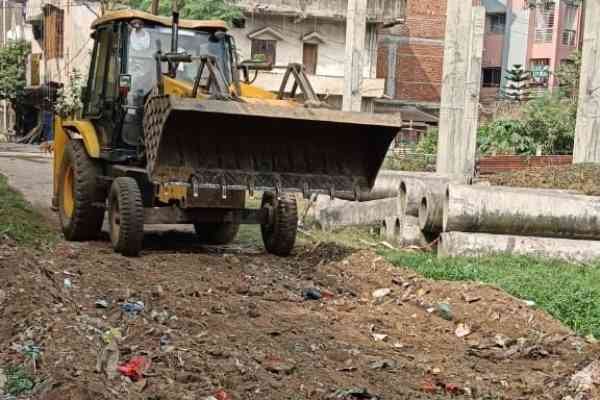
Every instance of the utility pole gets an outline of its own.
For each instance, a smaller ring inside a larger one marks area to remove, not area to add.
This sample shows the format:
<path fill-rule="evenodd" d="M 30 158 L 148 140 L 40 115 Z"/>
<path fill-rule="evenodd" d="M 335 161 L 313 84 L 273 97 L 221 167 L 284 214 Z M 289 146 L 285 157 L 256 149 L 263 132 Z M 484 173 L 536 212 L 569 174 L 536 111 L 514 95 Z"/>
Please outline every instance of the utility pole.
<path fill-rule="evenodd" d="M 597 71 L 600 64 L 600 28 L 597 23 L 600 16 L 600 4 L 596 1 L 585 1 L 585 16 L 581 70 L 578 111 L 574 145 L 574 163 L 600 162 L 600 106 L 600 76 Z"/>
<path fill-rule="evenodd" d="M 151 13 L 155 15 L 158 15 L 159 13 L 159 0 L 152 0 L 151 7 Z"/>
<path fill-rule="evenodd" d="M 363 72 L 363 59 L 365 51 L 366 22 L 367 12 L 367 0 L 348 0 L 348 6 L 346 18 L 346 39 L 345 58 L 344 79 L 343 102 L 342 109 L 345 111 L 361 111 L 362 102 L 361 89 L 361 84 Z"/>
<path fill-rule="evenodd" d="M 7 37 L 7 31 L 6 27 L 7 21 L 7 14 L 6 16 L 7 9 L 6 4 L 7 0 L 2 0 L 2 43 L 3 47 L 6 47 Z M 2 99 L 2 112 L 3 116 L 2 131 L 5 135 L 8 135 L 7 103 L 7 99 Z"/>
<path fill-rule="evenodd" d="M 479 108 L 479 102 L 485 19 L 485 9 L 481 6 L 473 7 L 471 1 L 459 0 L 448 0 L 448 6 L 446 28 L 443 72 L 436 171 L 443 174 L 456 175 L 470 175 L 474 174 Z"/>

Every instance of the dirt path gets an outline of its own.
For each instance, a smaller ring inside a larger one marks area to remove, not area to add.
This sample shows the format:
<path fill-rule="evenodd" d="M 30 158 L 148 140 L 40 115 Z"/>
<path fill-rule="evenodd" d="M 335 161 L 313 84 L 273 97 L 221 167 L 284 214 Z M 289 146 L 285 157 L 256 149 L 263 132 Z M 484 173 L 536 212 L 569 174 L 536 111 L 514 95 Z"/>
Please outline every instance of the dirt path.
<path fill-rule="evenodd" d="M 579 390 L 570 384 L 572 374 L 599 357 L 598 346 L 586 342 L 542 312 L 489 286 L 429 281 L 408 270 L 395 268 L 375 254 L 325 243 L 299 245 L 292 257 L 283 259 L 268 255 L 244 239 L 231 247 L 202 247 L 189 232 L 159 232 L 146 235 L 143 256 L 131 260 L 114 254 L 106 240 L 87 243 L 61 243 L 50 249 L 25 249 L 0 241 L 0 381 L 3 368 L 22 365 L 37 384 L 29 398 L 42 400 L 163 399 L 305 400 L 324 399 L 561 399 Z M 32 161 L 14 149 L 0 154 L 0 172 L 11 176 L 11 182 L 36 204 L 49 206 L 49 163 L 37 154 Z M 140 377 L 126 378 L 115 368 L 140 355 L 148 363 Z M 137 302 L 138 314 L 125 310 Z M 578 399 L 598 398 L 594 391 Z"/>
<path fill-rule="evenodd" d="M 29 145 L 21 145 L 5 143 L 0 143 L 0 173 L 7 176 L 10 185 L 23 193 L 28 200 L 35 206 L 41 209 L 49 210 L 51 204 L 52 188 L 52 160 L 51 155 L 41 152 L 39 146 Z"/>

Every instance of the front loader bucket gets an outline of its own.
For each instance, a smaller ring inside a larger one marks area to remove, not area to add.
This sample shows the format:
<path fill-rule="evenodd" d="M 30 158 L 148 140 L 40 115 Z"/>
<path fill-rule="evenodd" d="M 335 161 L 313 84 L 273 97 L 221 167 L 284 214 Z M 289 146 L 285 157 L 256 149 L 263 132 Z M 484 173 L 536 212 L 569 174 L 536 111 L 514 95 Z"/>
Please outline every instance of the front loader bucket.
<path fill-rule="evenodd" d="M 342 112 L 333 110 L 290 106 L 284 102 L 279 105 L 160 96 L 149 100 L 146 106 L 144 126 L 148 173 L 155 182 L 191 181 L 200 187 L 292 191 L 331 193 L 347 192 L 354 193 L 371 188 L 391 142 L 400 130 L 401 120 L 399 116 Z"/>

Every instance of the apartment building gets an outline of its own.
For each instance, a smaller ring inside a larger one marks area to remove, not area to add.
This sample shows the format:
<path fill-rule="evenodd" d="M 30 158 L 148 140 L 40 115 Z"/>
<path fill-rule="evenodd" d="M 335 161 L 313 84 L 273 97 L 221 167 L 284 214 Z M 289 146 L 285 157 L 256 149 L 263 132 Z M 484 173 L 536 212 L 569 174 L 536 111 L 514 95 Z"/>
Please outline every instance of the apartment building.
<path fill-rule="evenodd" d="M 264 54 L 276 67 L 273 71 L 259 73 L 256 83 L 260 86 L 273 91 L 279 90 L 285 68 L 290 63 L 302 63 L 310 77 L 311 82 L 317 94 L 334 107 L 341 108 L 344 78 L 346 21 L 347 0 L 317 0 L 309 1 L 287 0 L 237 0 L 233 2 L 242 8 L 245 18 L 243 23 L 235 24 L 229 32 L 234 36 L 242 59 L 249 59 L 258 54 Z M 363 60 L 363 81 L 360 89 L 363 100 L 363 110 L 369 111 L 373 109 L 373 99 L 380 97 L 384 94 L 384 79 L 377 77 L 377 50 L 379 28 L 385 24 L 392 25 L 401 21 L 403 17 L 405 0 L 368 0 L 366 37 L 365 42 L 366 51 Z"/>
<path fill-rule="evenodd" d="M 507 70 L 517 63 L 531 71 L 534 85 L 542 90 L 553 87 L 558 83 L 553 73 L 560 67 L 581 44 L 583 13 L 581 0 L 475 0 L 473 4 L 482 4 L 486 9 L 486 23 L 484 43 L 482 82 L 482 101 L 496 99 L 505 83 Z M 447 0 L 407 0 L 405 17 L 406 23 L 381 32 L 378 55 L 379 60 L 377 76 L 386 80 L 385 90 L 391 104 L 413 104 L 425 109 L 437 109 L 440 100 L 443 65 L 445 22 Z"/>
<path fill-rule="evenodd" d="M 484 42 L 482 94 L 483 100 L 497 96 L 501 88 L 505 85 L 506 71 L 516 64 L 522 65 L 531 72 L 532 85 L 541 91 L 559 84 L 554 74 L 571 56 L 581 44 L 582 38 L 583 9 L 581 0 L 481 0 L 486 9 L 486 30 Z"/>

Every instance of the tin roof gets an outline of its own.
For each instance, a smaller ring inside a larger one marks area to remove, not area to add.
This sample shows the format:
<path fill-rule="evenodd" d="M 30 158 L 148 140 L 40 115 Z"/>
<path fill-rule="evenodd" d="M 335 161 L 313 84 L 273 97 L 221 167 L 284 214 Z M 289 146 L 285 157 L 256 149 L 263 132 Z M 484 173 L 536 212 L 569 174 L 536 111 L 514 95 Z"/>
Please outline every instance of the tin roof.
<path fill-rule="evenodd" d="M 172 19 L 168 17 L 159 16 L 138 10 L 126 9 L 124 10 L 112 11 L 97 19 L 92 24 L 92 29 L 110 22 L 124 20 L 140 19 L 149 22 L 153 22 L 168 27 L 172 26 Z M 198 30 L 227 30 L 226 22 L 219 20 L 196 20 L 180 19 L 179 24 L 179 28 Z"/>

